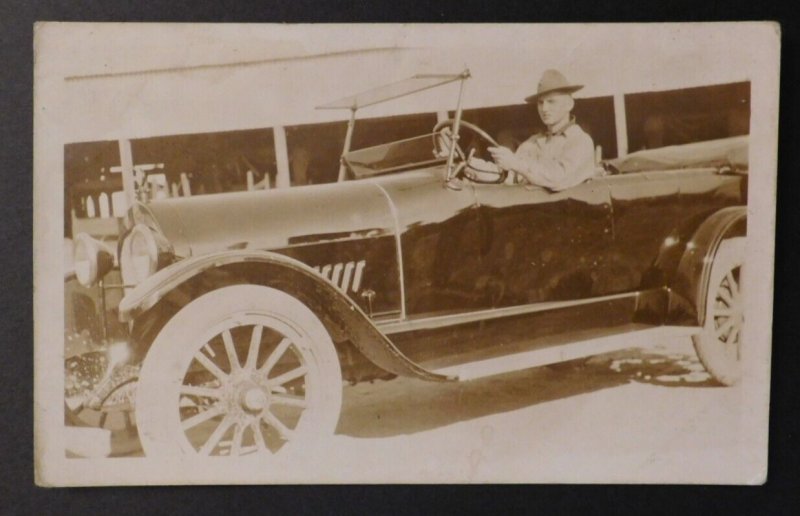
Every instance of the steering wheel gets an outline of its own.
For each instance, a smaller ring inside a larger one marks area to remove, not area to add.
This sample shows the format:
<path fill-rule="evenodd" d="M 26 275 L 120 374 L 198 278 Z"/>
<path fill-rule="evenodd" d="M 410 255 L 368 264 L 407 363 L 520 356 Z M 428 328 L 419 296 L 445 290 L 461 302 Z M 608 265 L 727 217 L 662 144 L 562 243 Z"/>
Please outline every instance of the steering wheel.
<path fill-rule="evenodd" d="M 470 167 L 469 163 L 472 153 L 467 157 L 450 134 L 445 134 L 444 129 L 455 126 L 455 119 L 446 119 L 436 124 L 433 129 L 435 149 L 438 156 L 446 150 L 439 148 L 443 141 L 450 140 L 455 144 L 455 149 L 459 157 L 467 166 L 462 168 L 470 180 L 477 183 L 494 184 L 499 184 L 504 182 L 508 174 L 507 170 L 498 168 L 498 172 L 476 168 L 474 170 L 478 172 L 496 174 L 498 175 L 498 179 L 488 181 L 482 180 L 475 176 L 466 172 Z M 467 128 L 486 142 L 495 147 L 499 146 L 495 139 L 478 126 L 467 121 L 461 120 L 459 124 L 459 129 L 463 127 Z"/>
<path fill-rule="evenodd" d="M 461 120 L 459 124 L 459 128 L 466 127 L 493 146 L 499 146 L 492 136 L 487 133 L 482 129 L 474 124 L 463 120 Z M 433 131 L 435 137 L 441 136 L 444 138 L 449 138 L 449 135 L 444 135 L 443 130 L 448 127 L 451 127 L 455 125 L 455 119 L 447 119 L 439 122 L 434 126 Z M 464 155 L 460 148 L 456 148 L 461 158 L 465 156 Z"/>

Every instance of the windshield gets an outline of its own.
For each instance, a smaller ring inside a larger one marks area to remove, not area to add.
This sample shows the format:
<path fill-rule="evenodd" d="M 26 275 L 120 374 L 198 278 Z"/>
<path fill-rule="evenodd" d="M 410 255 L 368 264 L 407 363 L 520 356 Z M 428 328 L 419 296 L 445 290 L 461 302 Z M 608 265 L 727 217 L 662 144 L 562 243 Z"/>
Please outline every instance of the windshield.
<path fill-rule="evenodd" d="M 345 163 L 356 179 L 423 166 L 428 166 L 446 161 L 446 154 L 443 156 L 435 154 L 433 133 L 425 135 L 348 152 L 343 158 Z"/>

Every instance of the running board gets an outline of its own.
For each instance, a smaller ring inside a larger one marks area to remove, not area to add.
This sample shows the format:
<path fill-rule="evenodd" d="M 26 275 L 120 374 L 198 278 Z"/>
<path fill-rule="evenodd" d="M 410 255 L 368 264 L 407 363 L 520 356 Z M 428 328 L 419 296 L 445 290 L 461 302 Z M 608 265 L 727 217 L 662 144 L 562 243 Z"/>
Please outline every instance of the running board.
<path fill-rule="evenodd" d="M 559 345 L 483 360 L 446 367 L 433 371 L 438 374 L 455 377 L 460 381 L 464 381 L 572 360 L 615 351 L 637 347 L 649 347 L 669 339 L 687 337 L 699 333 L 700 327 L 690 327 L 663 326 L 580 341 L 574 343 Z"/>

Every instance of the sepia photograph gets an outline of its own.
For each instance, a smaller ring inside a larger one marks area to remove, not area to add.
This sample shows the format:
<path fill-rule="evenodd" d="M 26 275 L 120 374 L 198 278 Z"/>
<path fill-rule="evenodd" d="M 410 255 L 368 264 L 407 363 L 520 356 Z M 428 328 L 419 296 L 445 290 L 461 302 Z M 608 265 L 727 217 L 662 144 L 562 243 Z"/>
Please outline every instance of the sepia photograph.
<path fill-rule="evenodd" d="M 42 22 L 34 28 L 34 393 L 36 482 L 44 486 L 219 484 L 464 483 L 602 483 L 761 484 L 766 482 L 775 227 L 780 27 L 770 22 L 598 24 L 210 24 Z"/>

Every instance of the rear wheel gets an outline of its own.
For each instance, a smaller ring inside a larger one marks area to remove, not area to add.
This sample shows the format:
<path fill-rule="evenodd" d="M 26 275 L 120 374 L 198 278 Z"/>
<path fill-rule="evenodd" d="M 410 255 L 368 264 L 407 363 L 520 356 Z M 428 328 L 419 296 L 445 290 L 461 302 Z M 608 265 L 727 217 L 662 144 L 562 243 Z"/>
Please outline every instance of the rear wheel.
<path fill-rule="evenodd" d="M 743 303 L 743 293 L 741 287 L 744 267 L 745 237 L 736 237 L 722 242 L 714 258 L 706 301 L 706 310 L 704 327 L 701 333 L 693 337 L 695 349 L 701 362 L 714 379 L 724 385 L 732 385 L 738 382 L 741 376 L 741 341 L 744 322 Z"/>
<path fill-rule="evenodd" d="M 292 448 L 333 433 L 339 417 L 342 395 L 341 373 L 336 351 L 324 326 L 312 311 L 292 296 L 273 288 L 251 285 L 236 285 L 212 291 L 189 303 L 168 322 L 156 338 L 143 364 L 137 388 L 136 419 L 143 448 L 147 456 L 183 454 L 210 456 L 269 455 Z"/>

